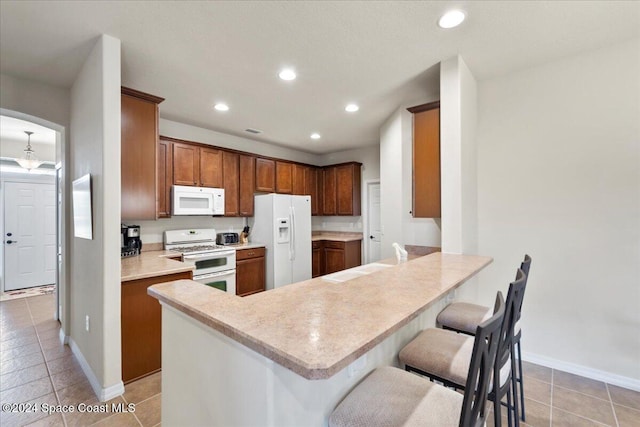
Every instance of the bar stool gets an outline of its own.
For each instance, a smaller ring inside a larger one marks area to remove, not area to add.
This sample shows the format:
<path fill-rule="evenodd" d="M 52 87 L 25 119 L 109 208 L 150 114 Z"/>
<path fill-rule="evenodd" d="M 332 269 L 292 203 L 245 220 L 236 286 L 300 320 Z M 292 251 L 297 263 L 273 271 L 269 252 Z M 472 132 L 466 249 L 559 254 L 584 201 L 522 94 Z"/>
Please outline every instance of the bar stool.
<path fill-rule="evenodd" d="M 476 326 L 491 315 L 491 308 L 462 302 L 449 304 L 437 317 L 436 321 L 442 328 L 469 335 L 473 335 Z M 517 349 L 517 369 L 515 377 L 516 382 L 519 383 L 520 413 L 522 422 L 526 421 L 525 414 L 522 359 L 521 354 L 521 341 L 522 333 L 520 324 L 521 306 L 519 309 L 514 331 L 514 337 L 515 349 Z M 528 280 L 530 267 L 532 260 L 529 255 L 525 255 L 520 267 L 526 275 L 525 284 L 525 290 Z M 515 353 L 511 356 L 515 357 Z"/>
<path fill-rule="evenodd" d="M 387 427 L 392 426 L 477 427 L 484 426 L 486 418 L 486 402 L 490 379 L 498 347 L 499 336 L 505 311 L 505 306 L 502 294 L 498 293 L 496 305 L 498 309 L 492 317 L 477 327 L 471 357 L 464 396 L 456 392 L 394 367 L 384 367 L 376 369 L 350 392 L 329 416 L 329 427 Z"/>
<path fill-rule="evenodd" d="M 423 331 L 400 351 L 399 356 L 400 361 L 405 364 L 405 369 L 410 372 L 415 372 L 441 382 L 446 386 L 458 389 L 464 389 L 468 379 L 468 364 L 471 357 L 471 349 L 474 341 L 472 337 L 441 329 L 431 328 Z M 510 284 L 505 307 L 505 314 L 503 320 L 493 374 L 493 380 L 490 387 L 489 397 L 494 403 L 494 411 L 495 423 L 497 427 L 501 426 L 501 402 L 506 395 L 507 401 L 509 426 L 512 426 L 512 413 L 516 427 L 519 423 L 516 385 L 512 378 L 512 372 L 515 372 L 515 362 L 511 355 L 513 350 L 514 336 L 514 327 L 524 291 L 526 277 L 523 271 L 519 269 L 515 281 Z"/>

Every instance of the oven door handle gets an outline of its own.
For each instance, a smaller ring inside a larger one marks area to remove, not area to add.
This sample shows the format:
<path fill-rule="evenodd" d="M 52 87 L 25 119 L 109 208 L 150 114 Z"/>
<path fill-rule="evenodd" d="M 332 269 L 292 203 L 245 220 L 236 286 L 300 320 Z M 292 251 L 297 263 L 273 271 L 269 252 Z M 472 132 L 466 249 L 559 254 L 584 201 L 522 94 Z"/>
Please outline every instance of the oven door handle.
<path fill-rule="evenodd" d="M 230 275 L 235 275 L 236 271 L 235 269 L 231 269 L 233 270 L 228 270 L 221 272 L 207 274 L 199 276 L 194 276 L 194 280 L 207 279 L 219 277 L 222 277 Z"/>
<path fill-rule="evenodd" d="M 182 257 L 186 260 L 196 260 L 204 258 L 208 258 L 210 259 L 224 257 L 229 256 L 235 254 L 235 249 L 223 251 L 216 252 L 212 252 L 194 255 L 185 255 Z"/>

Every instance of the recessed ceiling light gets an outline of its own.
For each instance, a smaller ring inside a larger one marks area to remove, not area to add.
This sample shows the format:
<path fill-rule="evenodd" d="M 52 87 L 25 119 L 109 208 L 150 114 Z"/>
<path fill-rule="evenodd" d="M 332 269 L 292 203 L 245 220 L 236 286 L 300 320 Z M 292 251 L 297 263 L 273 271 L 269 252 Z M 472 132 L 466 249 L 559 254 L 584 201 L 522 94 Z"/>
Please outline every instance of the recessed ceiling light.
<path fill-rule="evenodd" d="M 286 68 L 280 71 L 279 75 L 280 79 L 287 81 L 290 81 L 296 79 L 296 74 L 294 70 L 289 68 Z"/>
<path fill-rule="evenodd" d="M 459 25 L 464 21 L 465 17 L 464 11 L 456 10 L 452 10 L 447 12 L 439 19 L 438 24 L 441 28 L 445 28 L 446 29 L 455 27 Z"/>
<path fill-rule="evenodd" d="M 349 104 L 345 107 L 345 111 L 350 112 L 355 112 L 359 110 L 359 106 L 355 104 Z"/>
<path fill-rule="evenodd" d="M 312 133 L 310 136 L 311 139 L 315 139 L 316 140 L 321 138 L 321 135 L 318 133 Z"/>
<path fill-rule="evenodd" d="M 228 111 L 229 109 L 228 105 L 223 103 L 218 103 L 213 107 L 218 111 Z"/>

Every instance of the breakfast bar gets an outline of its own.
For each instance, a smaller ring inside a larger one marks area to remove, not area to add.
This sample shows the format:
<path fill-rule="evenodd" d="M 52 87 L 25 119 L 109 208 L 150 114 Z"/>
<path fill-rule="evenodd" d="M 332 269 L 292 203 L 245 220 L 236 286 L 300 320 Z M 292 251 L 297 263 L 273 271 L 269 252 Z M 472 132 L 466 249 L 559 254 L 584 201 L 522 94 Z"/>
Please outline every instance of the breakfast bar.
<path fill-rule="evenodd" d="M 490 257 L 436 253 L 397 264 L 394 259 L 346 270 L 340 275 L 324 276 L 242 298 L 187 280 L 181 280 L 151 286 L 148 292 L 162 303 L 162 417 L 164 425 L 270 426 L 325 426 L 330 413 L 351 388 L 376 367 L 397 364 L 397 352 L 421 330 L 434 325 L 436 315 L 446 304 L 446 296 L 493 261 Z"/>

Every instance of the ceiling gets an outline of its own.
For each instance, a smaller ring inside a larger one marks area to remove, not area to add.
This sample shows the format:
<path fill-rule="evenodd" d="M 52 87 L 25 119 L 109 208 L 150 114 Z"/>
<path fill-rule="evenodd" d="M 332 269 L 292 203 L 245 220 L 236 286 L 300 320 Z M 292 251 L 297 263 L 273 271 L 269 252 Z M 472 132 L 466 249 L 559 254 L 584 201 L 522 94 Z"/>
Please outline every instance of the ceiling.
<path fill-rule="evenodd" d="M 4 141 L 18 141 L 23 142 L 25 147 L 27 143 L 27 135 L 23 132 L 28 131 L 33 132 L 30 139 L 31 143 L 38 144 L 55 145 L 56 141 L 56 131 L 34 123 L 11 117 L 4 116 L 0 116 L 0 139 Z M 0 148 L 0 156 L 2 155 L 2 151 Z"/>
<path fill-rule="evenodd" d="M 479 80 L 552 61 L 578 52 L 593 49 L 640 36 L 640 1 L 547 1 L 357 2 L 353 1 L 221 2 L 126 1 L 118 2 L 1 1 L 0 6 L 0 72 L 69 88 L 97 38 L 102 32 L 122 40 L 122 85 L 167 98 L 160 106 L 160 117 L 314 153 L 323 153 L 375 144 L 379 141 L 379 127 L 398 107 L 421 104 L 438 98 L 438 62 L 459 53 Z M 444 30 L 435 25 L 442 12 L 457 7 L 467 12 L 467 20 L 458 28 Z M 276 77 L 283 66 L 294 67 L 299 77 L 288 83 Z M 223 100 L 231 109 L 223 113 L 213 110 L 213 104 Z M 343 111 L 348 102 L 357 102 L 361 109 L 354 114 Z M 248 127 L 264 131 L 256 137 L 243 131 Z M 313 141 L 308 136 L 317 131 L 323 138 Z"/>

